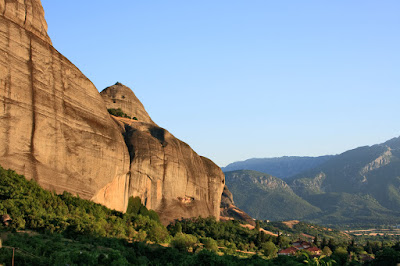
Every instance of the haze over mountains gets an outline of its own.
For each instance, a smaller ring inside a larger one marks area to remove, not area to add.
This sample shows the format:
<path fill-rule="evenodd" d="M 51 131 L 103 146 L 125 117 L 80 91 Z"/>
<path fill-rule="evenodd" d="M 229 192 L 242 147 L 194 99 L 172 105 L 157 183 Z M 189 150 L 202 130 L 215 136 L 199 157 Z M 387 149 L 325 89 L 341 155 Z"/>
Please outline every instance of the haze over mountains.
<path fill-rule="evenodd" d="M 282 217 L 293 219 L 301 219 L 314 222 L 328 224 L 345 224 L 356 223 L 371 224 L 396 223 L 400 221 L 400 138 L 394 138 L 384 143 L 371 146 L 360 147 L 335 156 L 330 156 L 329 159 L 313 168 L 300 172 L 284 181 L 264 174 L 251 171 L 242 171 L 226 172 L 227 187 L 234 193 L 236 205 L 256 218 L 278 220 Z M 285 206 L 282 202 L 287 202 L 290 207 L 276 208 L 277 204 Z"/>
<path fill-rule="evenodd" d="M 311 157 L 287 156 L 282 157 L 270 158 L 254 158 L 243 161 L 234 162 L 226 166 L 221 168 L 225 172 L 239 170 L 252 170 L 270 174 L 279 178 L 284 179 L 291 177 L 304 171 L 315 167 L 325 162 L 334 156 L 331 155 L 325 155 L 327 156 Z"/>

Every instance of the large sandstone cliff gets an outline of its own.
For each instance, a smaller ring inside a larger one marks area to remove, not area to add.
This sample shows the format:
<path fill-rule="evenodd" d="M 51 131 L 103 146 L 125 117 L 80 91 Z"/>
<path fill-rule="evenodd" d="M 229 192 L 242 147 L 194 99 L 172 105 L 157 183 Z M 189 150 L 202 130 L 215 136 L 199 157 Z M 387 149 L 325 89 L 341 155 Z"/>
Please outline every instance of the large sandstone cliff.
<path fill-rule="evenodd" d="M 79 195 L 83 198 L 90 199 L 102 188 L 114 179 L 126 179 L 129 168 L 129 155 L 123 138 L 119 133 L 118 128 L 108 114 L 103 101 L 96 88 L 75 66 L 53 48 L 46 31 L 47 27 L 40 1 L 10 1 L 0 0 L 0 143 L 0 163 L 5 167 L 11 168 L 31 179 L 37 180 L 43 187 L 60 192 L 66 190 Z M 120 209 L 120 206 L 111 206 Z"/>
<path fill-rule="evenodd" d="M 119 83 L 107 88 L 100 93 L 109 108 L 120 108 L 127 114 L 138 118 L 138 121 L 121 118 L 115 118 L 120 123 L 129 151 L 131 162 L 128 195 L 133 196 L 139 196 L 147 207 L 156 210 L 159 214 L 162 221 L 166 223 L 173 218 L 204 216 L 212 215 L 219 218 L 221 196 L 224 185 L 224 176 L 220 168 L 211 161 L 198 155 L 185 143 L 176 138 L 166 130 L 156 125 L 148 115 L 143 106 L 129 88 Z"/>
<path fill-rule="evenodd" d="M 112 88 L 103 93 L 103 99 L 93 84 L 70 62 L 53 48 L 47 33 L 47 26 L 40 0 L 0 0 L 0 164 L 4 167 L 11 168 L 31 179 L 35 179 L 42 187 L 59 192 L 68 191 L 87 199 L 91 199 L 114 209 L 125 211 L 128 198 L 132 196 L 140 196 L 147 207 L 154 209 L 160 213 L 162 219 L 165 223 L 180 217 L 219 215 L 219 208 L 224 179 L 222 171 L 210 161 L 197 155 L 188 145 L 178 140 L 165 130 L 157 126 L 148 115 L 143 106 L 130 89 L 119 84 L 116 89 Z M 137 117 L 140 121 L 120 120 L 113 118 L 107 113 L 105 100 L 108 108 L 115 108 L 115 103 L 132 115 Z M 122 101 L 115 101 L 119 96 Z"/>

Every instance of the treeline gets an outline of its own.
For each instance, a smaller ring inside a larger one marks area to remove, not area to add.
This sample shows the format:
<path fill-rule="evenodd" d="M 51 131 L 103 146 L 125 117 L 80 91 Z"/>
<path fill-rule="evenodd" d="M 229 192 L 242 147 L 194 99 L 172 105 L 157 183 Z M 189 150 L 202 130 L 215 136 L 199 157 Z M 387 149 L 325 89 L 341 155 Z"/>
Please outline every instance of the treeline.
<path fill-rule="evenodd" d="M 251 230 L 236 221 L 219 222 L 214 218 L 197 218 L 178 220 L 165 227 L 160 223 L 157 213 L 148 209 L 141 203 L 140 198 L 129 198 L 127 213 L 115 211 L 90 201 L 81 199 L 66 192 L 60 195 L 43 189 L 34 181 L 28 181 L 22 176 L 11 170 L 6 170 L 0 167 L 0 215 L 8 215 L 13 219 L 9 225 L 0 225 L 0 233 L 3 246 L 0 250 L 0 264 L 10 265 L 13 252 L 16 265 L 226 265 L 300 265 L 316 263 L 335 263 L 339 265 L 358 265 L 362 263 L 372 265 L 390 265 L 395 262 L 400 262 L 400 243 L 384 242 L 369 242 L 365 245 L 358 245 L 353 242 L 341 242 L 333 238 L 316 240 L 315 244 L 325 251 L 326 258 L 314 257 L 305 252 L 299 252 L 294 256 L 277 256 L 277 250 L 291 246 L 291 238 L 280 234 L 276 237 L 264 233 L 260 228 L 267 224 L 257 222 L 256 228 Z M 363 262 L 368 254 L 376 258 L 371 262 Z"/>
<path fill-rule="evenodd" d="M 167 229 L 159 223 L 158 215 L 153 211 L 149 211 L 141 204 L 140 199 L 130 199 L 128 212 L 124 214 L 120 212 L 109 209 L 99 204 L 86 200 L 81 199 L 66 192 L 60 195 L 43 189 L 33 180 L 28 181 L 22 176 L 17 174 L 11 170 L 6 170 L 0 167 L 0 215 L 8 214 L 12 217 L 11 229 L 20 230 L 29 229 L 44 233 L 59 233 L 71 238 L 82 235 L 89 235 L 95 237 L 112 237 L 126 239 L 136 239 L 142 241 L 147 240 L 155 242 L 164 242 L 169 235 Z"/>

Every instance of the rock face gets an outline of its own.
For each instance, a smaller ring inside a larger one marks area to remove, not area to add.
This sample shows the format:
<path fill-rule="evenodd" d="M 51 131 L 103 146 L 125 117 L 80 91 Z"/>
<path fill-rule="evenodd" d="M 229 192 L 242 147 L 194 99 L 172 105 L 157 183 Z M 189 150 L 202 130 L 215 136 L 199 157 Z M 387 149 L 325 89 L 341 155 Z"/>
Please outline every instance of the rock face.
<path fill-rule="evenodd" d="M 206 217 L 212 215 L 219 219 L 221 196 L 225 180 L 221 169 L 211 161 L 198 155 L 185 143 L 176 138 L 166 130 L 157 126 L 149 117 L 143 106 L 129 88 L 121 84 L 115 84 L 100 93 L 108 104 L 112 99 L 125 97 L 112 108 L 120 108 L 129 115 L 138 117 L 138 121 L 114 117 L 120 124 L 129 152 L 131 161 L 130 168 L 130 175 L 128 187 L 128 196 L 139 196 L 147 207 L 157 211 L 163 223 L 167 223 L 173 219 L 194 217 L 201 216 Z M 129 107 L 126 103 L 130 103 L 134 106 Z"/>
<path fill-rule="evenodd" d="M 40 0 L 16 0 L 12 1 L 8 0 L 0 0 L 0 12 L 4 17 L 22 27 L 31 32 L 46 42 L 51 44 L 51 41 L 47 33 L 47 24 L 44 17 L 44 11 L 41 4 Z"/>
<path fill-rule="evenodd" d="M 47 27 L 40 1 L 0 1 L 0 157 L 0 164 L 4 167 L 11 168 L 30 179 L 34 179 L 45 188 L 58 192 L 69 191 L 90 200 L 97 192 L 115 179 L 126 180 L 129 169 L 129 154 L 118 128 L 110 117 L 96 88 L 75 66 L 53 48 L 46 31 Z M 114 205 L 108 203 L 114 201 L 111 194 L 102 203 L 123 211 L 124 202 Z"/>
<path fill-rule="evenodd" d="M 164 223 L 183 217 L 204 216 L 219 216 L 221 196 L 224 184 L 224 176 L 220 168 L 209 160 L 199 156 L 186 144 L 177 139 L 164 129 L 157 126 L 151 119 L 140 102 L 131 90 L 119 83 L 104 90 L 100 95 L 95 87 L 75 66 L 53 48 L 47 33 L 47 26 L 40 0 L 0 0 L 0 166 L 13 169 L 31 179 L 35 179 L 42 187 L 59 192 L 68 191 L 120 211 L 125 211 L 130 196 L 139 196 L 147 207 L 156 210 Z M 127 114 L 137 117 L 138 121 L 111 117 L 105 108 L 120 108 Z"/>
<path fill-rule="evenodd" d="M 233 196 L 226 185 L 225 184 L 221 198 L 220 213 L 221 219 L 231 220 L 229 219 L 231 219 L 243 221 L 253 226 L 255 226 L 255 222 L 253 218 L 243 211 L 234 205 Z"/>
<path fill-rule="evenodd" d="M 104 100 L 108 109 L 116 109 L 120 108 L 128 115 L 132 117 L 136 117 L 139 121 L 149 123 L 154 123 L 146 111 L 143 105 L 136 96 L 131 89 L 118 82 L 116 84 L 105 89 L 100 93 Z"/>

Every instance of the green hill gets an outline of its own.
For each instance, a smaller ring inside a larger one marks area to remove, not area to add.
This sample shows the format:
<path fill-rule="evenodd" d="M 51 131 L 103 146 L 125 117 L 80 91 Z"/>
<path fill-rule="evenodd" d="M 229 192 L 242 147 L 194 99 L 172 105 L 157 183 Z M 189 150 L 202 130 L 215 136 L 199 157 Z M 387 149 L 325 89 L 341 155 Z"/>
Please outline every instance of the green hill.
<path fill-rule="evenodd" d="M 248 170 L 242 170 L 240 171 L 234 171 L 225 173 L 227 186 L 234 196 L 236 206 L 243 210 L 256 219 L 280 220 L 293 219 L 303 219 L 311 214 L 318 213 L 320 210 L 299 197 L 292 190 L 283 180 L 260 172 Z"/>
<path fill-rule="evenodd" d="M 241 170 L 251 170 L 258 171 L 263 173 L 267 173 L 282 179 L 286 179 L 293 176 L 305 171 L 316 167 L 334 157 L 329 155 L 328 156 L 312 157 L 308 157 L 288 156 L 273 158 L 254 158 L 243 161 L 234 162 L 226 166 L 221 168 L 225 172 Z"/>
<path fill-rule="evenodd" d="M 332 157 L 315 167 L 289 178 L 285 181 L 263 173 L 249 170 L 226 172 L 226 183 L 233 195 L 237 206 L 256 218 L 275 220 L 300 219 L 304 221 L 333 225 L 360 225 L 395 224 L 400 223 L 400 138 L 395 138 L 381 144 L 357 148 Z"/>
<path fill-rule="evenodd" d="M 348 151 L 335 157 L 321 165 L 313 169 L 302 173 L 294 177 L 288 182 L 292 189 L 299 195 L 303 197 L 307 197 L 311 195 L 329 193 L 343 193 L 369 195 L 375 199 L 379 204 L 388 209 L 395 211 L 400 210 L 400 138 L 395 138 L 384 143 L 372 146 L 367 146 Z"/>
<path fill-rule="evenodd" d="M 328 161 L 313 169 L 304 172 L 288 180 L 289 185 L 297 195 L 323 210 L 324 215 L 314 218 L 314 221 L 332 224 L 364 223 L 369 224 L 391 224 L 400 222 L 400 138 L 395 138 L 381 144 L 357 148 L 343 153 L 332 158 Z"/>

